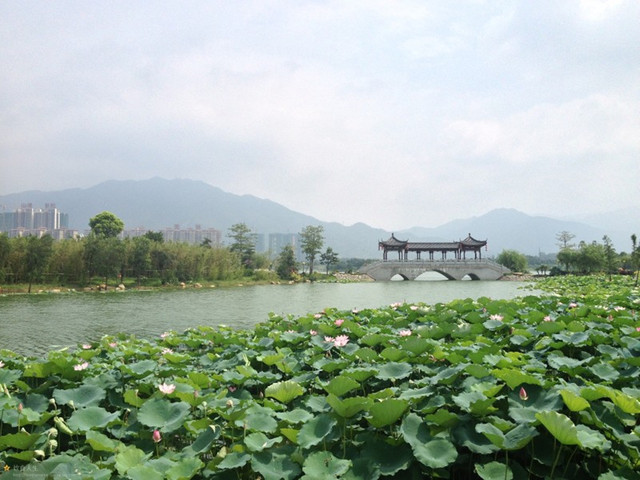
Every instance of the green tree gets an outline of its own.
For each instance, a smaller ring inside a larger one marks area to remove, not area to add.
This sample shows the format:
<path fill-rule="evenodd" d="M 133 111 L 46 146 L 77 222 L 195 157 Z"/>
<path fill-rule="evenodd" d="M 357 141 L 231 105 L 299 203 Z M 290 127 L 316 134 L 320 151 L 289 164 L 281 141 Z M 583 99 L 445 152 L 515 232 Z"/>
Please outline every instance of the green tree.
<path fill-rule="evenodd" d="M 329 267 L 338 263 L 339 257 L 337 253 L 333 251 L 332 247 L 327 247 L 326 251 L 320 255 L 320 263 L 326 266 L 326 273 L 329 274 Z"/>
<path fill-rule="evenodd" d="M 98 214 L 90 219 L 89 223 L 92 233 L 96 236 L 109 238 L 112 237 L 116 237 L 124 230 L 124 222 L 111 212 L 105 211 L 99 214 Z"/>
<path fill-rule="evenodd" d="M 526 272 L 528 269 L 528 264 L 526 256 L 514 250 L 503 250 L 496 259 L 496 262 L 504 266 L 510 270 L 514 272 Z"/>
<path fill-rule="evenodd" d="M 307 226 L 299 233 L 300 237 L 301 249 L 306 258 L 309 263 L 309 275 L 313 275 L 313 267 L 316 256 L 320 253 L 324 242 L 323 230 L 324 232 L 323 226 Z"/>
<path fill-rule="evenodd" d="M 164 242 L 164 237 L 161 231 L 155 232 L 151 231 L 147 231 L 143 236 L 147 238 L 153 242 L 162 243 Z"/>
<path fill-rule="evenodd" d="M 240 257 L 242 265 L 247 269 L 251 269 L 253 266 L 253 258 L 255 251 L 255 236 L 247 225 L 243 223 L 239 223 L 231 226 L 227 236 L 233 240 L 230 249 L 232 252 L 237 253 Z"/>
<path fill-rule="evenodd" d="M 605 258 L 604 247 L 595 241 L 588 243 L 582 241 L 579 245 L 576 260 L 576 266 L 578 271 L 583 274 L 587 274 L 603 270 L 605 263 Z"/>
<path fill-rule="evenodd" d="M 286 245 L 282 250 L 277 259 L 277 263 L 276 272 L 281 279 L 286 280 L 291 280 L 297 270 L 296 265 L 295 253 L 292 245 Z"/>
<path fill-rule="evenodd" d="M 74 239 L 67 239 L 54 242 L 53 247 L 53 252 L 48 264 L 49 274 L 59 282 L 63 284 L 68 283 L 74 283 L 78 284 L 84 282 L 85 271 L 84 254 L 85 242 Z"/>
<path fill-rule="evenodd" d="M 121 273 L 126 260 L 126 254 L 124 244 L 121 240 L 115 237 L 101 236 L 97 236 L 92 234 L 86 239 L 85 256 L 85 262 L 89 270 L 89 276 L 97 275 L 103 277 L 105 288 L 107 287 L 109 278 Z"/>
<path fill-rule="evenodd" d="M 609 276 L 609 280 L 611 280 L 613 274 L 617 267 L 617 255 L 611 240 L 606 234 L 603 238 L 604 256 L 606 272 Z"/>
<path fill-rule="evenodd" d="M 631 254 L 630 253 L 632 267 L 635 272 L 635 285 L 637 288 L 639 279 L 640 269 L 640 247 L 637 243 L 637 238 L 636 234 L 631 234 L 632 247 Z"/>
<path fill-rule="evenodd" d="M 45 235 L 41 237 L 33 236 L 29 236 L 27 240 L 26 253 L 26 274 L 28 282 L 28 293 L 31 293 L 32 281 L 40 279 L 52 254 L 53 238 L 49 235 Z"/>
<path fill-rule="evenodd" d="M 152 241 L 148 238 L 144 236 L 133 238 L 132 247 L 129 256 L 128 263 L 132 270 L 132 274 L 136 277 L 138 286 L 140 285 L 142 276 L 146 275 L 147 271 L 151 269 L 151 249 Z"/>
<path fill-rule="evenodd" d="M 571 248 L 562 248 L 558 253 L 556 257 L 558 262 L 565 267 L 565 271 L 568 272 L 574 267 L 576 266 L 578 253 L 577 251 Z"/>
<path fill-rule="evenodd" d="M 11 249 L 9 239 L 7 235 L 3 233 L 0 233 L 0 284 L 6 281 L 7 274 L 9 273 L 8 269 Z"/>

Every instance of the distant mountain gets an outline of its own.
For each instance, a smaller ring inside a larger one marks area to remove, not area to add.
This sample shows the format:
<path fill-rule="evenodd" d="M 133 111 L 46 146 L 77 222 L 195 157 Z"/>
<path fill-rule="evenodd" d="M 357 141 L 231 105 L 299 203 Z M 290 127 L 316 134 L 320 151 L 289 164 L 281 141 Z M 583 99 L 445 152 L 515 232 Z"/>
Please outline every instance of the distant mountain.
<path fill-rule="evenodd" d="M 377 248 L 378 241 L 389 237 L 391 232 L 370 227 L 362 223 L 348 226 L 333 222 L 326 222 L 289 209 L 272 201 L 249 195 L 235 195 L 200 181 L 180 179 L 172 180 L 155 178 L 141 181 L 108 181 L 86 189 L 72 189 L 48 192 L 30 191 L 0 196 L 0 206 L 12 211 L 23 203 L 32 203 L 35 208 L 44 207 L 45 203 L 55 203 L 60 210 L 69 214 L 71 228 L 83 231 L 88 228 L 88 219 L 103 211 L 111 211 L 124 221 L 126 228 L 144 227 L 155 231 L 178 224 L 186 228 L 198 224 L 205 228 L 215 228 L 221 230 L 226 241 L 226 230 L 235 223 L 245 223 L 257 233 L 297 233 L 309 225 L 323 225 L 325 234 L 325 246 L 331 246 L 341 257 L 382 258 Z M 488 256 L 496 256 L 504 249 L 513 249 L 533 256 L 541 252 L 552 253 L 557 251 L 556 234 L 567 230 L 576 236 L 574 241 L 601 241 L 605 234 L 609 235 L 618 251 L 628 251 L 629 236 L 635 231 L 640 236 L 640 224 L 635 230 L 621 231 L 593 226 L 581 222 L 528 215 L 512 209 L 497 209 L 478 217 L 455 220 L 435 228 L 415 227 L 394 233 L 397 237 L 414 241 L 449 241 L 461 239 L 470 233 L 475 238 L 488 240 Z"/>
<path fill-rule="evenodd" d="M 567 231 L 575 235 L 573 243 L 597 241 L 601 243 L 604 235 L 609 235 L 618 251 L 629 251 L 631 230 L 627 231 L 601 228 L 570 220 L 561 220 L 540 216 L 531 216 L 513 209 L 497 209 L 478 217 L 452 221 L 436 228 L 428 228 L 416 227 L 397 233 L 396 237 L 405 237 L 418 238 L 428 241 L 434 239 L 451 241 L 463 238 L 469 233 L 475 238 L 488 241 L 488 252 L 490 256 L 496 256 L 504 249 L 512 249 L 530 255 L 536 255 L 540 253 L 552 253 L 558 251 L 556 236 L 559 232 Z M 636 231 L 640 232 L 640 226 Z"/>
<path fill-rule="evenodd" d="M 7 210 L 12 210 L 24 203 L 32 203 L 35 208 L 42 208 L 47 203 L 55 203 L 60 210 L 69 214 L 71 228 L 81 231 L 88 229 L 89 219 L 102 211 L 110 211 L 123 220 L 126 228 L 144 227 L 153 230 L 160 230 L 178 224 L 185 228 L 198 224 L 205 228 L 215 228 L 223 232 L 223 240 L 227 240 L 225 231 L 234 224 L 245 223 L 256 233 L 297 233 L 309 225 L 323 225 L 327 244 L 342 257 L 374 258 L 378 256 L 377 241 L 388 236 L 387 232 L 360 224 L 349 227 L 334 222 L 323 222 L 313 217 L 296 212 L 272 201 L 249 195 L 234 195 L 200 181 L 180 179 L 174 180 L 154 178 L 145 181 L 108 181 L 86 189 L 72 189 L 54 192 L 28 191 L 10 195 L 0 196 L 0 206 L 4 205 Z"/>

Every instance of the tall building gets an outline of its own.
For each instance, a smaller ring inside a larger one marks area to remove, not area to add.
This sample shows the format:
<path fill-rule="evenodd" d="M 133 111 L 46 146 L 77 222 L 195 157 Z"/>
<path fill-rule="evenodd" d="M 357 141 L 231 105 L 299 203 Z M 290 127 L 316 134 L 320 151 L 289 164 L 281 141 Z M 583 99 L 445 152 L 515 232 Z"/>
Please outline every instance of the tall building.
<path fill-rule="evenodd" d="M 276 258 L 282 251 L 285 246 L 290 245 L 293 247 L 296 258 L 298 261 L 302 260 L 302 253 L 301 251 L 299 234 L 295 233 L 271 233 L 268 237 L 268 251 L 271 257 L 272 258 Z"/>
<path fill-rule="evenodd" d="M 41 235 L 48 234 L 57 239 L 68 238 L 75 236 L 77 232 L 68 230 L 69 219 L 68 214 L 63 213 L 52 203 L 46 203 L 44 209 L 38 208 L 34 208 L 31 203 L 23 203 L 20 207 L 11 212 L 4 210 L 0 213 L 0 232 L 6 233 L 11 237 L 18 237 L 30 235 L 43 236 Z"/>

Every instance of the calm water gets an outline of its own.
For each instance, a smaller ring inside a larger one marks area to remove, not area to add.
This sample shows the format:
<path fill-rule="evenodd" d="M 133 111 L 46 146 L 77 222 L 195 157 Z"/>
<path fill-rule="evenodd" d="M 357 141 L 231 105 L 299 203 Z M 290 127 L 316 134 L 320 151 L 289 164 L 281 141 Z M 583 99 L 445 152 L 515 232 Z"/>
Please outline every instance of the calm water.
<path fill-rule="evenodd" d="M 223 324 L 236 327 L 248 327 L 267 320 L 269 313 L 300 315 L 330 307 L 344 309 L 381 307 L 396 302 L 424 302 L 430 304 L 450 301 L 457 298 L 510 298 L 527 295 L 530 291 L 519 289 L 523 284 L 516 282 L 443 281 L 439 282 L 374 282 L 370 283 L 270 285 L 229 288 L 210 288 L 169 291 L 141 291 L 0 296 L 0 347 L 28 355 L 39 355 L 49 350 L 96 340 L 107 334 L 130 333 L 142 337 L 156 336 L 167 330 L 181 331 L 194 326 Z"/>

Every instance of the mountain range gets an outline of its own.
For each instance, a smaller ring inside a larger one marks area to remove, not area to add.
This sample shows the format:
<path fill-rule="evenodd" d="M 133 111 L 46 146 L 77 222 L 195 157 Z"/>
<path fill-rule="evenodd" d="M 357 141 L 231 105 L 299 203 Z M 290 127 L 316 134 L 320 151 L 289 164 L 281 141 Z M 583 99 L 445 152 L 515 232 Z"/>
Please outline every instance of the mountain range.
<path fill-rule="evenodd" d="M 110 180 L 86 189 L 79 188 L 56 191 L 28 191 L 0 196 L 0 210 L 12 211 L 23 203 L 31 203 L 34 208 L 43 208 L 46 203 L 55 203 L 58 209 L 69 215 L 69 227 L 81 231 L 88 229 L 89 219 L 102 211 L 110 211 L 123 220 L 126 229 L 140 227 L 158 231 L 177 224 L 185 228 L 200 225 L 204 228 L 215 228 L 222 231 L 226 241 L 226 231 L 232 224 L 245 223 L 256 233 L 297 233 L 310 224 L 324 226 L 325 246 L 331 246 L 341 257 L 382 258 L 377 248 L 379 240 L 387 239 L 393 233 L 360 223 L 349 226 L 321 220 L 287 208 L 275 202 L 250 195 L 232 194 L 200 181 L 181 179 L 168 180 L 159 178 L 147 180 Z M 552 253 L 558 250 L 556 235 L 563 230 L 575 235 L 574 241 L 601 242 L 604 235 L 609 235 L 618 251 L 630 251 L 630 234 L 640 232 L 637 209 L 619 211 L 581 219 L 558 219 L 542 216 L 532 216 L 516 210 L 504 208 L 493 210 L 481 216 L 453 220 L 440 226 L 430 228 L 417 226 L 394 233 L 396 237 L 413 241 L 455 241 L 471 234 L 474 238 L 488 240 L 488 256 L 496 256 L 504 249 L 513 249 L 526 254 Z"/>

